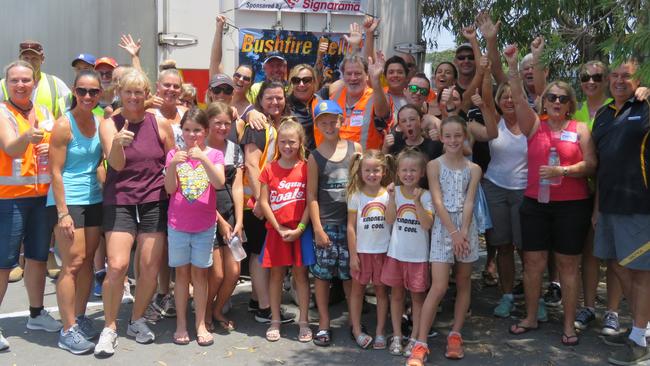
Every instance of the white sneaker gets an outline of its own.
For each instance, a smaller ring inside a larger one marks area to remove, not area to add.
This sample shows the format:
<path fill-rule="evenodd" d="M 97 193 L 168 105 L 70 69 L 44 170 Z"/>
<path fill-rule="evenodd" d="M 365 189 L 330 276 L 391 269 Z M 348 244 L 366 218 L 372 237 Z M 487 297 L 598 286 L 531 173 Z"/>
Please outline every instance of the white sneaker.
<path fill-rule="evenodd" d="M 109 357 L 113 355 L 118 344 L 117 339 L 117 334 L 114 329 L 108 328 L 104 328 L 101 333 L 98 341 L 95 347 L 94 352 L 95 356 L 100 357 Z"/>
<path fill-rule="evenodd" d="M 62 327 L 62 323 L 56 320 L 44 309 L 42 309 L 39 315 L 35 319 L 28 315 L 28 319 L 26 327 L 31 330 L 43 330 L 47 332 L 56 332 L 60 331 Z"/>
<path fill-rule="evenodd" d="M 134 297 L 131 293 L 130 289 L 130 285 L 128 281 L 124 283 L 124 287 L 123 294 L 121 302 L 123 304 L 129 304 L 134 302 Z"/>
<path fill-rule="evenodd" d="M 155 336 L 146 323 L 146 319 L 143 317 L 135 321 L 130 322 L 127 329 L 127 336 L 134 337 L 137 343 L 146 344 L 151 343 L 155 340 Z"/>
<path fill-rule="evenodd" d="M 3 351 L 9 349 L 10 345 L 7 339 L 3 336 L 2 330 L 0 327 L 0 351 Z"/>

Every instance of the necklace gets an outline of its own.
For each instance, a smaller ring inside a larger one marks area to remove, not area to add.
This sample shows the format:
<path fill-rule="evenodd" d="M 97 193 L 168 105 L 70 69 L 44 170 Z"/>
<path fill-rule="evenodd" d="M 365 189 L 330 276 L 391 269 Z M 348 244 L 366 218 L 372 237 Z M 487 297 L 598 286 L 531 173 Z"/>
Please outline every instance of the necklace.
<path fill-rule="evenodd" d="M 33 104 L 30 100 L 28 107 L 27 108 L 23 108 L 19 106 L 11 99 L 9 99 L 10 104 L 21 112 L 21 114 L 25 116 L 29 115 L 29 114 L 33 108 Z"/>

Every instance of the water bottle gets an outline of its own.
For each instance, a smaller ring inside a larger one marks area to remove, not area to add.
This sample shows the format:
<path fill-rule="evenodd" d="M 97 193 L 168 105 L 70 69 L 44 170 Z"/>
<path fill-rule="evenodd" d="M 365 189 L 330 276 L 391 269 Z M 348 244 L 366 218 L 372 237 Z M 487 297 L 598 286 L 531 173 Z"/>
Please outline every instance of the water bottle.
<path fill-rule="evenodd" d="M 559 155 L 556 148 L 555 147 L 551 147 L 549 155 L 548 165 L 551 166 L 560 166 L 560 160 Z M 562 176 L 558 176 L 549 179 L 550 183 L 550 185 L 557 186 L 561 184 L 562 182 Z"/>
<path fill-rule="evenodd" d="M 240 261 L 247 257 L 245 250 L 243 249 L 241 239 L 236 235 L 234 235 L 229 242 L 228 245 L 230 249 L 234 259 L 239 262 Z"/>
<path fill-rule="evenodd" d="M 49 174 L 48 167 L 49 162 L 48 159 L 48 155 L 46 154 L 40 154 L 38 155 L 37 156 L 37 166 L 38 174 L 40 175 Z"/>
<path fill-rule="evenodd" d="M 550 200 L 550 184 L 549 180 L 545 179 L 540 179 L 538 191 L 538 202 L 541 203 L 548 203 Z"/>
<path fill-rule="evenodd" d="M 21 176 L 21 171 L 23 160 L 24 159 L 13 159 L 13 170 L 12 168 L 14 178 L 17 178 Z"/>

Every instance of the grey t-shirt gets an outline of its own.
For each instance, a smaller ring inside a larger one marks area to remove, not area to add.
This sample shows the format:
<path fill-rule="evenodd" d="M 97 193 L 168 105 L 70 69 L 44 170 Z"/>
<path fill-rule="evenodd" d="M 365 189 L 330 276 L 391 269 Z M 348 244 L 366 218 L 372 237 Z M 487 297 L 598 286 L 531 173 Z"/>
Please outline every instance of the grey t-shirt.
<path fill-rule="evenodd" d="M 347 207 L 346 190 L 348 182 L 348 175 L 350 160 L 355 151 L 354 142 L 348 141 L 346 156 L 341 160 L 337 162 L 328 160 L 315 149 L 312 153 L 319 169 L 318 192 L 318 199 L 321 224 L 332 224 L 339 225 L 347 223 Z"/>

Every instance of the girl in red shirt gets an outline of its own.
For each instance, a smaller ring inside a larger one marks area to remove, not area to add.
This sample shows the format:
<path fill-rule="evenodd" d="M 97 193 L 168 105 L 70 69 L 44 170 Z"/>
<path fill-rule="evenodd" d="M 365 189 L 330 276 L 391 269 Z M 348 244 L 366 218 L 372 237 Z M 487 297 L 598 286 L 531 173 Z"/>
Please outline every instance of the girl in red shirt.
<path fill-rule="evenodd" d="M 312 333 L 308 323 L 309 287 L 307 272 L 307 267 L 303 265 L 303 256 L 300 238 L 309 220 L 309 215 L 306 203 L 307 169 L 304 152 L 305 132 L 301 125 L 291 117 L 283 119 L 278 129 L 275 161 L 265 167 L 259 178 L 261 184 L 260 195 L 260 206 L 266 219 L 267 235 L 260 261 L 263 267 L 270 268 L 270 302 L 272 317 L 271 324 L 266 333 L 266 340 L 271 341 L 280 340 L 280 326 L 281 322 L 280 309 L 282 290 L 282 283 L 286 273 L 286 267 L 291 266 L 299 301 L 300 316 L 299 321 L 299 341 L 308 342 L 312 340 Z"/>

